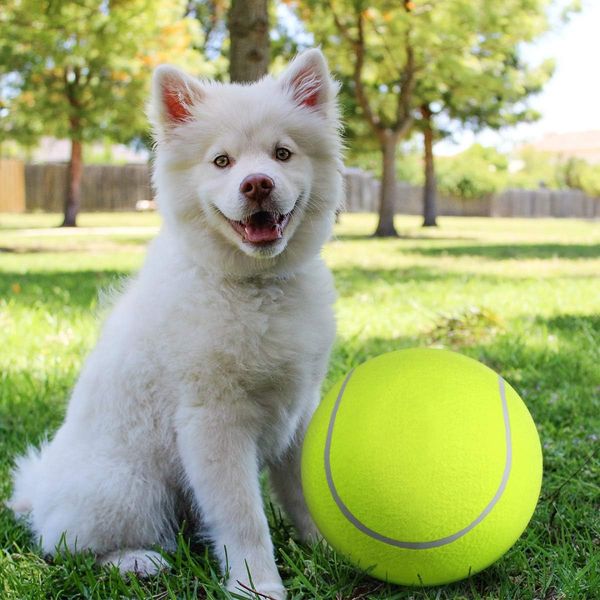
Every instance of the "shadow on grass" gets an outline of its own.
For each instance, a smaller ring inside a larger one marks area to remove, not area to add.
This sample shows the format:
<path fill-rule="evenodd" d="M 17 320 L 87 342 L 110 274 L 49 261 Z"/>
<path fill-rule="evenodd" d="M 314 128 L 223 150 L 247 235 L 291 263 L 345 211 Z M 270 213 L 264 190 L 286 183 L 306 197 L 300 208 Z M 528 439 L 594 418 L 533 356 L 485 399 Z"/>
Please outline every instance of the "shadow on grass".
<path fill-rule="evenodd" d="M 119 288 L 130 273 L 124 271 L 110 270 L 94 271 L 60 271 L 25 273 L 13 272 L 0 272 L 0 298 L 13 299 L 20 305 L 29 306 L 41 303 L 46 307 L 79 308 L 88 308 L 94 305 L 97 300 L 100 291 L 114 287 Z"/>
<path fill-rule="evenodd" d="M 59 218 L 55 223 L 43 224 L 35 224 L 31 225 L 27 224 L 12 224 L 2 223 L 2 217 L 0 213 L 0 235 L 4 232 L 25 230 L 38 230 L 57 229 L 61 229 L 61 221 Z"/>
<path fill-rule="evenodd" d="M 465 311 L 449 318 L 442 314 L 429 330 L 413 337 L 408 336 L 339 339 L 333 351 L 329 379 L 333 383 L 359 364 L 382 353 L 410 347 L 435 345 L 457 351 L 483 362 L 499 373 L 521 393 L 542 418 L 555 418 L 558 426 L 569 426 L 580 424 L 584 429 L 592 426 L 584 418 L 594 416 L 599 407 L 600 371 L 597 364 L 600 357 L 600 315 L 585 315 L 563 314 L 548 318 L 523 316 L 518 321 L 529 321 L 535 329 L 541 329 L 535 343 L 530 342 L 529 337 L 517 324 L 498 322 L 495 315 L 482 312 Z M 540 343 L 547 330 L 547 335 L 556 338 L 553 343 Z"/>
<path fill-rule="evenodd" d="M 38 254 L 87 253 L 100 251 L 111 252 L 116 252 L 123 251 L 125 247 L 138 246 L 141 252 L 148 245 L 153 236 L 142 236 L 138 237 L 134 236 L 115 236 L 113 237 L 104 237 L 96 239 L 84 238 L 71 238 L 64 244 L 55 244 L 56 240 L 51 238 L 51 242 L 46 244 L 31 245 L 23 244 L 6 245 L 0 246 L 0 253 L 21 255 Z"/>
<path fill-rule="evenodd" d="M 405 241 L 409 240 L 422 241 L 445 241 L 449 242 L 458 241 L 475 241 L 479 238 L 474 237 L 460 236 L 439 236 L 420 234 L 408 233 L 400 230 L 397 237 L 378 237 L 373 235 L 373 233 L 343 233 L 333 235 L 330 241 L 368 241 L 368 240 L 384 242 L 389 241 Z"/>
<path fill-rule="evenodd" d="M 383 283 L 393 285 L 409 281 L 447 281 L 461 277 L 461 274 L 451 273 L 436 270 L 430 267 L 417 267 L 382 269 L 373 269 L 355 266 L 349 267 L 336 267 L 332 268 L 335 279 L 335 283 L 339 293 L 343 294 L 347 290 L 357 293 L 370 286 Z"/>
<path fill-rule="evenodd" d="M 578 259 L 591 259 L 600 258 L 600 244 L 508 244 L 492 245 L 464 245 L 437 247 L 412 247 L 409 252 L 432 256 L 454 256 L 458 257 L 469 256 L 498 260 L 513 259 L 546 259 L 555 258 Z"/>
<path fill-rule="evenodd" d="M 21 254 L 33 254 L 37 253 L 48 252 L 48 249 L 43 247 L 31 247 L 9 246 L 0 246 L 0 253 Z M 58 248 L 57 252 L 61 252 L 62 250 Z"/>
<path fill-rule="evenodd" d="M 336 288 L 340 296 L 345 297 L 355 295 L 382 284 L 389 286 L 396 285 L 403 285 L 413 283 L 425 283 L 436 282 L 452 284 L 456 282 L 462 283 L 470 279 L 494 283 L 521 282 L 529 278 L 525 276 L 517 276 L 511 277 L 504 274 L 487 274 L 456 270 L 449 271 L 427 266 L 418 266 L 403 268 L 392 268 L 386 269 L 353 266 L 349 267 L 331 267 L 334 275 Z"/>
<path fill-rule="evenodd" d="M 541 323 L 545 323 L 549 329 L 570 334 L 577 333 L 584 331 L 590 332 L 600 337 L 600 314 L 583 315 L 573 314 L 561 314 L 557 316 L 547 319 L 538 318 L 537 321 Z"/>

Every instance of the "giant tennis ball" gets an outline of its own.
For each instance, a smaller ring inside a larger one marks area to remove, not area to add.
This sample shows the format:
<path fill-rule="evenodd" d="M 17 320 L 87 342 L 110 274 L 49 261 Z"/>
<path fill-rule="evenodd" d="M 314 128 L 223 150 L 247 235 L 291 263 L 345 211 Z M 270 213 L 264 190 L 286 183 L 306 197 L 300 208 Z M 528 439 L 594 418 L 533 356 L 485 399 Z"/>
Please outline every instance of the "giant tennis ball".
<path fill-rule="evenodd" d="M 410 349 L 384 354 L 359 365 L 332 389 L 319 406 L 307 430 L 302 453 L 302 484 L 309 510 L 326 541 L 356 565 L 383 580 L 406 585 L 435 585 L 457 581 L 481 570 L 500 558 L 518 539 L 532 516 L 540 491 L 542 468 L 541 447 L 533 420 L 519 396 L 499 375 L 479 362 L 453 352 L 430 349 Z"/>

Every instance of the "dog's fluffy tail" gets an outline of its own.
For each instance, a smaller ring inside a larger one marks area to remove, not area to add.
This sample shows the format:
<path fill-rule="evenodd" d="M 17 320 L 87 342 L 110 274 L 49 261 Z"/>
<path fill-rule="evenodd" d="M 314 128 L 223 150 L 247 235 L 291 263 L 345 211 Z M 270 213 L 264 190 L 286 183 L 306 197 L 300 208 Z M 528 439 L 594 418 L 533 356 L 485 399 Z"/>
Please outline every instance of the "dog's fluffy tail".
<path fill-rule="evenodd" d="M 7 505 L 11 510 L 17 514 L 26 514 L 32 511 L 36 488 L 41 476 L 41 454 L 44 447 L 38 448 L 32 446 L 28 450 L 26 454 L 21 456 L 16 459 L 13 471 L 13 477 L 14 487 L 13 494 Z"/>

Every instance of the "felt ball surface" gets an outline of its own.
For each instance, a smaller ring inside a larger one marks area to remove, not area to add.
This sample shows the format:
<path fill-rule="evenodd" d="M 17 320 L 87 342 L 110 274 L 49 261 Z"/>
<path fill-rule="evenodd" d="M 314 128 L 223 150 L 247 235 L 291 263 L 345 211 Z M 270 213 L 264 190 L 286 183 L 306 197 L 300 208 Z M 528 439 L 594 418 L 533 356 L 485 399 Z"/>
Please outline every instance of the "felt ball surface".
<path fill-rule="evenodd" d="M 326 541 L 358 567 L 383 580 L 404 585 L 438 585 L 463 579 L 494 563 L 516 542 L 531 518 L 541 490 L 542 454 L 536 427 L 523 401 L 509 384 L 488 367 L 472 359 L 450 351 L 431 349 L 410 349 L 383 354 L 358 366 L 332 388 L 315 412 L 305 437 L 302 455 L 302 485 L 309 510 Z"/>

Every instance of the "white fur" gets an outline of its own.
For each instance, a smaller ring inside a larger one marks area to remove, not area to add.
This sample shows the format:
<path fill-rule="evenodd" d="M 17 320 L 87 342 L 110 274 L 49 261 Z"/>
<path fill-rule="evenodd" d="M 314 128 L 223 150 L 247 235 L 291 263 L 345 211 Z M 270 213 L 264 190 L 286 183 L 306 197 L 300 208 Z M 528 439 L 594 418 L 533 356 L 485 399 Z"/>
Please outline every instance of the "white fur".
<path fill-rule="evenodd" d="M 316 532 L 303 500 L 299 479 L 299 449 L 307 423 L 317 403 L 334 335 L 332 278 L 318 254 L 329 235 L 341 194 L 340 149 L 335 90 L 321 53 L 314 49 L 299 56 L 278 80 L 268 78 L 249 86 L 198 82 L 171 67 L 160 67 L 155 75 L 151 112 L 157 143 L 154 181 L 165 224 L 150 246 L 145 264 L 117 302 L 75 386 L 65 420 L 52 441 L 18 459 L 14 477 L 13 510 L 26 513 L 46 552 L 53 553 L 63 534 L 70 550 L 92 549 L 101 561 L 144 574 L 155 572 L 165 561 L 150 549 L 158 545 L 171 551 L 181 520 L 196 514 L 201 534 L 211 539 L 222 566 L 229 567 L 228 589 L 249 584 L 247 567 L 257 590 L 278 599 L 286 597 L 276 566 L 259 488 L 259 471 L 264 465 L 270 468 L 272 486 L 304 539 Z M 241 221 L 250 210 L 238 187 L 246 174 L 265 173 L 276 182 L 271 204 L 283 213 L 295 209 L 282 239 L 265 249 L 243 241 L 223 216 Z M 165 93 L 174 94 L 190 114 L 183 120 L 174 119 L 166 107 Z M 216 152 L 232 156 L 232 167 L 219 170 L 212 162 Z M 278 143 L 295 153 L 288 162 L 277 161 L 272 153 Z M 318 93 L 317 101 L 303 105 L 307 84 Z"/>

